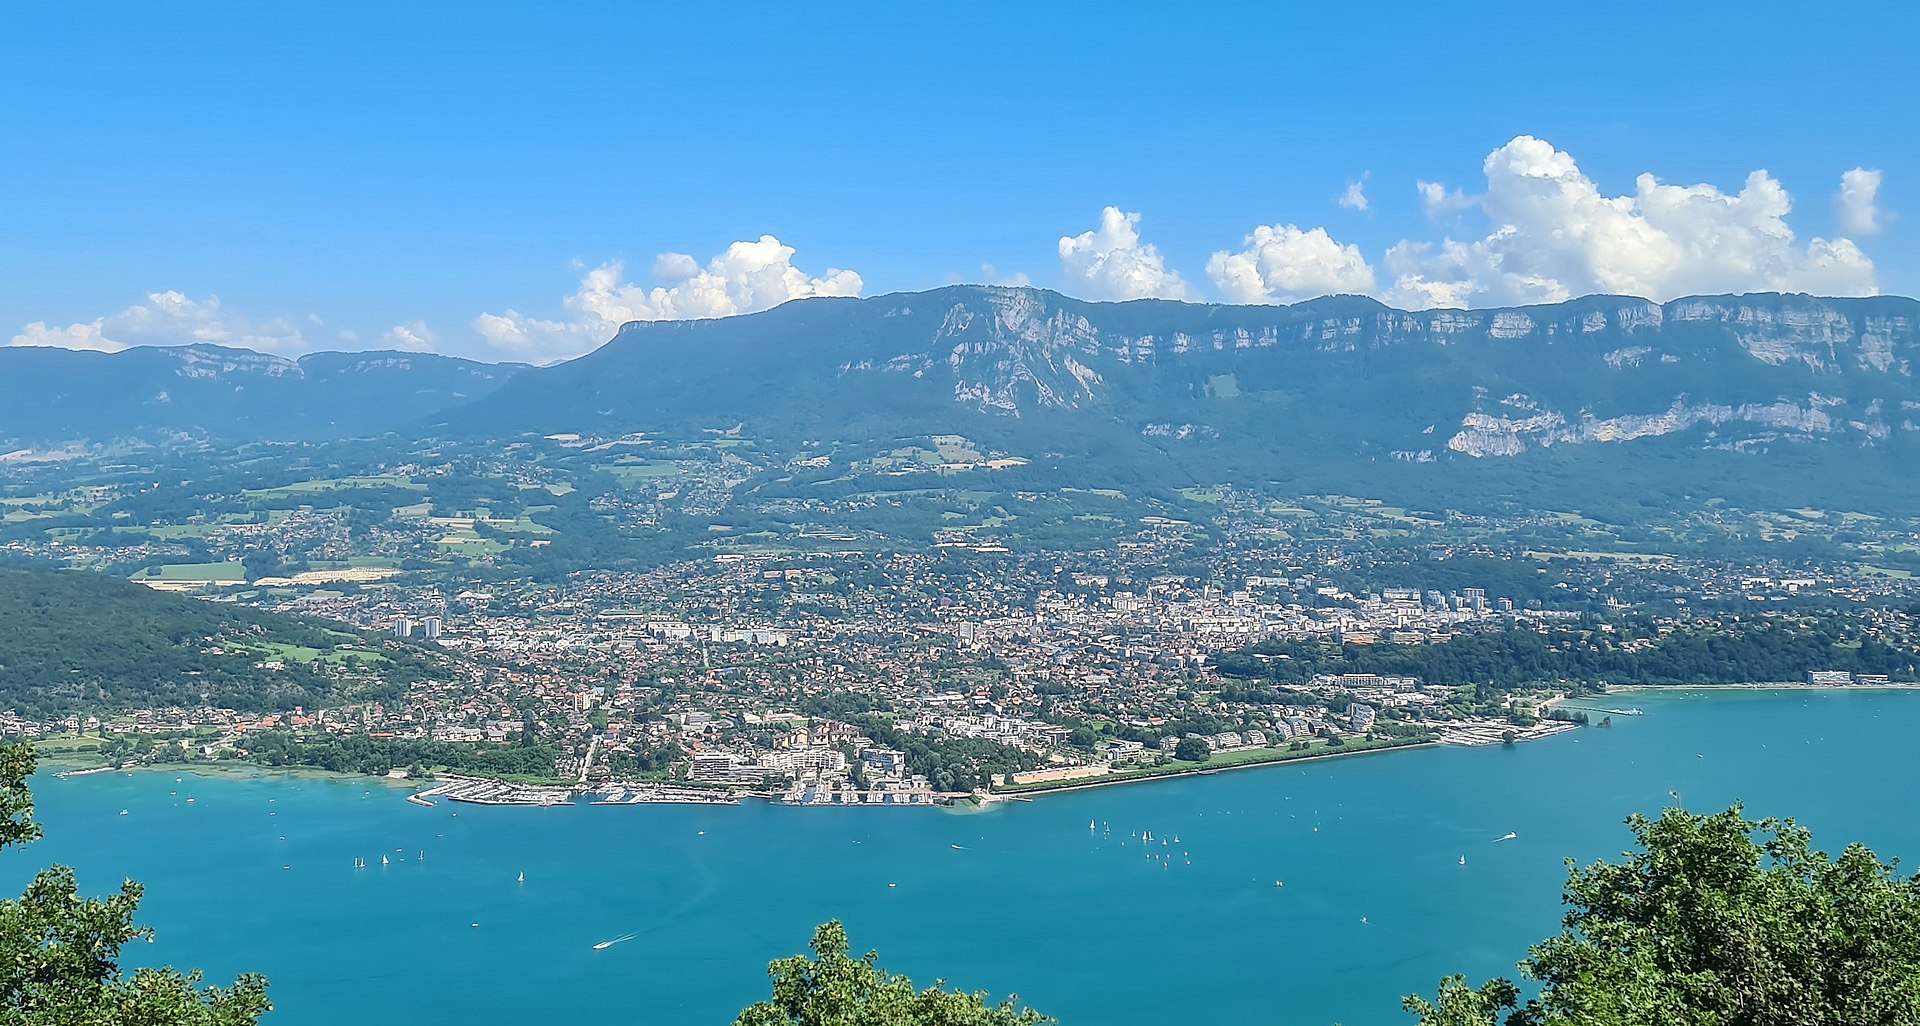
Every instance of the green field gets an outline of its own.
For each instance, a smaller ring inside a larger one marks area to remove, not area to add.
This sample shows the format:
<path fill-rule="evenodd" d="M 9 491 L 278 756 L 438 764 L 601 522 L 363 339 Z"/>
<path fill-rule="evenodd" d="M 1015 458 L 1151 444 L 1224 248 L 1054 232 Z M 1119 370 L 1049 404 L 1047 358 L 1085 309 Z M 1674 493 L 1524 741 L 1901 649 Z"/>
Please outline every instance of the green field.
<path fill-rule="evenodd" d="M 245 568 L 239 562 L 219 562 L 214 563 L 170 564 L 147 568 L 133 575 L 132 579 L 136 581 L 155 581 L 213 583 L 223 582 L 244 583 L 246 579 Z"/>
<path fill-rule="evenodd" d="M 1177 774 L 1202 772 L 1380 750 L 1424 743 L 1421 739 L 1390 738 L 1350 740 L 1337 747 L 1318 740 L 1303 750 L 1264 748 L 1215 755 L 1203 762 L 1171 761 L 1162 765 L 1121 771 L 1107 775 L 1070 780 L 1008 785 L 993 788 L 995 793 L 1026 794 L 1097 784 L 1105 784 L 1148 779 Z"/>
<path fill-rule="evenodd" d="M 390 661 L 386 655 L 376 651 L 353 648 L 336 648 L 324 651 L 316 648 L 282 643 L 265 643 L 252 646 L 247 650 L 260 654 L 263 658 L 288 663 L 309 664 L 317 660 L 328 663 L 339 663 L 354 659 L 371 663 Z"/>
<path fill-rule="evenodd" d="M 398 475 L 374 475 L 366 476 L 319 479 L 270 488 L 245 490 L 242 494 L 250 497 L 265 498 L 291 498 L 341 490 L 383 488 L 400 488 L 423 492 L 427 490 L 427 486 Z"/>
<path fill-rule="evenodd" d="M 613 476 L 623 485 L 631 485 L 639 482 L 672 477 L 680 474 L 680 468 L 675 464 L 668 462 L 643 463 L 600 465 L 595 468 Z"/>
<path fill-rule="evenodd" d="M 32 745 L 37 754 L 55 756 L 95 752 L 105 746 L 105 740 L 99 737 L 66 735 L 36 740 Z"/>
<path fill-rule="evenodd" d="M 184 538 L 204 538 L 222 525 L 201 523 L 197 524 L 164 525 L 145 528 L 131 528 L 127 530 L 142 530 L 151 537 L 160 540 L 178 540 Z"/>

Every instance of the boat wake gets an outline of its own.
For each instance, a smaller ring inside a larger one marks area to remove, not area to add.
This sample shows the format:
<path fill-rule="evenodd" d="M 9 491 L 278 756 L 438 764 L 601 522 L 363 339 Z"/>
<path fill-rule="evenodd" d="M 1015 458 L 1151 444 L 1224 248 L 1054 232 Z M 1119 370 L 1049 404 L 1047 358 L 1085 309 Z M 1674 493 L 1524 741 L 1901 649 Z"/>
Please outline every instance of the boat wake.
<path fill-rule="evenodd" d="M 594 944 L 592 948 L 597 951 L 601 950 L 605 950 L 615 945 L 635 939 L 638 934 L 628 933 L 609 940 L 602 941 Z"/>
<path fill-rule="evenodd" d="M 1512 840 L 1517 838 L 1517 833 L 1513 832 L 1509 832 L 1500 838 L 1496 838 L 1494 843 L 1498 843 L 1504 841 Z"/>

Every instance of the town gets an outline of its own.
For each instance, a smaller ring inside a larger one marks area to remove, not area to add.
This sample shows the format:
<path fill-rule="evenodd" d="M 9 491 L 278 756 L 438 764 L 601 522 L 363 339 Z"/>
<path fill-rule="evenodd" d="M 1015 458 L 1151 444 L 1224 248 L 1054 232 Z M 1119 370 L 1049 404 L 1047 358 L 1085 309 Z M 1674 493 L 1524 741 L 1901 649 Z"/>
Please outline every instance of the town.
<path fill-rule="evenodd" d="M 951 436 L 851 463 L 850 472 L 884 490 L 823 501 L 743 494 L 754 476 L 833 463 L 826 455 L 781 463 L 729 445 L 559 436 L 446 466 L 415 459 L 284 484 L 243 478 L 190 497 L 116 483 L 51 489 L 76 468 L 15 461 L 0 478 L 0 553 L 124 575 L 151 588 L 343 625 L 361 633 L 367 659 L 320 660 L 291 651 L 255 663 L 264 674 L 322 674 L 338 701 L 250 711 L 210 706 L 91 710 L 42 719 L 0 708 L 0 734 L 91 739 L 89 751 L 112 762 L 245 761 L 439 779 L 420 798 L 546 804 L 567 793 L 613 803 L 736 801 L 751 796 L 800 805 L 911 805 L 1030 796 L 1036 792 L 1425 744 L 1510 744 L 1549 736 L 1608 713 L 1601 682 L 1419 668 L 1420 654 L 1455 650 L 1478 639 L 1530 639 L 1555 653 L 1591 643 L 1630 656 L 1703 627 L 1838 621 L 1864 639 L 1894 644 L 1914 627 L 1910 574 L 1871 566 L 1920 539 L 1913 523 L 1852 519 L 1853 548 L 1787 560 L 1700 542 L 1714 533 L 1786 535 L 1825 516 L 1710 510 L 1660 528 L 1671 552 L 1570 514 L 1419 512 L 1341 496 L 1275 499 L 1225 487 L 1187 497 L 1179 508 L 1109 490 L 975 495 L 973 478 L 1024 464 Z M 1091 535 L 1022 541 L 1017 506 L 1064 502 Z M 1793 664 L 1777 682 L 1892 684 L 1888 674 Z M 590 502 L 591 524 L 557 518 L 554 506 L 608 473 L 621 484 Z M 598 565 L 561 563 L 582 535 L 611 529 Z M 377 661 L 392 653 L 427 667 L 397 691 Z M 1413 665 L 1367 668 L 1368 652 L 1398 653 Z"/>

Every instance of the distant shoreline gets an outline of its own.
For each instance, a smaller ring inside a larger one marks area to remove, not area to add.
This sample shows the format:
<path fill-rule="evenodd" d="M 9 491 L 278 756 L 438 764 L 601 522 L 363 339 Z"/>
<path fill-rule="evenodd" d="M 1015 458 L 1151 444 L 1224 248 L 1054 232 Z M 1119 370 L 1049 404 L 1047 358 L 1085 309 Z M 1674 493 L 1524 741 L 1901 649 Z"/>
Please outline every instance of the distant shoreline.
<path fill-rule="evenodd" d="M 52 757 L 39 760 L 39 770 L 63 779 L 119 773 L 131 775 L 150 773 L 209 778 L 277 778 L 311 780 L 377 782 L 396 789 L 411 789 L 419 786 L 420 778 L 393 778 L 388 776 L 301 766 L 271 766 L 239 761 L 216 763 L 159 763 L 120 767 L 98 765 Z"/>
<path fill-rule="evenodd" d="M 1325 752 L 1296 757 L 1209 767 L 1204 765 L 1189 769 L 1163 773 L 1106 779 L 1094 778 L 1053 786 L 1016 791 L 992 792 L 988 804 L 1038 798 L 1067 792 L 1133 784 L 1150 783 L 1186 777 L 1300 764 L 1317 761 L 1449 746 L 1440 741 L 1417 741 L 1404 744 L 1362 748 L 1351 751 Z"/>
<path fill-rule="evenodd" d="M 71 752 L 57 752 L 39 758 L 40 771 L 57 777 L 93 776 L 108 773 L 169 773 L 210 778 L 272 778 L 350 782 L 376 782 L 389 789 L 411 791 L 441 777 L 434 775 L 404 778 L 303 766 L 271 766 L 242 761 L 147 764 L 121 768 L 102 765 Z M 1437 747 L 1454 747 L 1439 741 L 1420 741 L 1345 751 L 1324 751 L 1296 757 L 1213 766 L 1203 765 L 1170 772 L 1132 776 L 1112 774 L 1119 779 L 1088 778 L 1030 789 L 991 792 L 988 800 L 964 799 L 946 804 L 948 808 L 969 806 L 981 810 L 1011 802 L 1025 802 L 1056 794 L 1230 772 Z M 1826 693 L 1888 691 L 1920 691 L 1920 683 L 1817 685 L 1795 682 L 1765 683 L 1675 684 L 1610 684 L 1602 695 L 1624 695 L 1646 692 L 1727 691 Z M 1569 696 L 1557 701 L 1578 702 L 1602 696 Z"/>

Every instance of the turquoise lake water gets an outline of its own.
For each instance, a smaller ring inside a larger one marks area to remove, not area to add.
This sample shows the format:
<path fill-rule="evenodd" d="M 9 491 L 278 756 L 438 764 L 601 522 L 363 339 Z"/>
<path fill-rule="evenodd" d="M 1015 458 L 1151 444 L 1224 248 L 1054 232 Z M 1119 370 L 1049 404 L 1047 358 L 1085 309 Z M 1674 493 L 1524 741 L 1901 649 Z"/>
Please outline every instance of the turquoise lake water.
<path fill-rule="evenodd" d="M 1622 818 L 1681 800 L 1701 812 L 1744 798 L 1752 815 L 1796 815 L 1829 851 L 1859 839 L 1883 854 L 1920 858 L 1920 824 L 1909 813 L 1919 757 L 1920 692 L 1723 692 L 1619 696 L 1648 714 L 1514 749 L 1426 749 L 1086 791 L 981 811 L 724 807 L 420 808 L 382 784 L 273 777 L 206 777 L 144 772 L 34 782 L 47 840 L 0 855 L 0 889 L 17 894 L 35 867 L 57 860 L 77 867 L 83 890 L 103 894 L 129 875 L 149 886 L 141 921 L 158 929 L 157 943 L 129 948 L 129 964 L 201 965 L 218 982 L 252 970 L 271 978 L 272 1026 L 554 1023 L 609 1014 L 648 1022 L 722 1025 L 767 991 L 766 962 L 801 950 L 817 922 L 844 919 L 857 949 L 878 948 L 884 966 L 927 984 L 941 974 L 964 988 L 1009 993 L 1073 1026 L 1194 1022 L 1368 1026 L 1409 1022 L 1397 1000 L 1451 972 L 1509 974 L 1526 946 L 1556 929 L 1564 858 L 1614 857 L 1630 844 Z M 596 952 L 594 943 L 630 934 L 633 939 Z"/>

